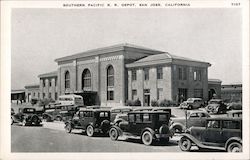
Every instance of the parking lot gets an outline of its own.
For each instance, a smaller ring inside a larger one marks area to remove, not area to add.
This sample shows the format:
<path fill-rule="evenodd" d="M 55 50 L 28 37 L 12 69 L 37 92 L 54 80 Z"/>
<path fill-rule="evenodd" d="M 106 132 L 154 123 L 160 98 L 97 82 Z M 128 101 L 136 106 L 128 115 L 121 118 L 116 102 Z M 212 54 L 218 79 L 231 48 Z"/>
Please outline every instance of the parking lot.
<path fill-rule="evenodd" d="M 88 137 L 85 132 L 83 132 L 80 130 L 73 130 L 72 133 L 67 133 L 64 129 L 65 124 L 63 122 L 56 121 L 52 122 L 42 122 L 42 126 L 21 126 L 17 124 L 12 125 L 11 130 L 11 148 L 12 152 L 181 152 L 178 143 L 180 136 L 177 134 L 172 137 L 168 143 L 155 142 L 152 146 L 147 146 L 143 145 L 140 139 L 131 139 L 125 136 L 119 137 L 118 141 L 112 141 L 108 135 L 97 135 L 93 137 Z M 178 117 L 185 117 L 185 110 L 181 109 L 177 107 L 170 107 L 172 114 Z M 13 106 L 16 112 L 17 106 Z M 224 115 L 215 115 L 218 116 L 226 116 Z M 194 152 L 196 149 L 194 147 Z M 207 150 L 203 150 L 203 151 L 209 151 Z M 21 107 L 20 105 L 17 107 Z"/>

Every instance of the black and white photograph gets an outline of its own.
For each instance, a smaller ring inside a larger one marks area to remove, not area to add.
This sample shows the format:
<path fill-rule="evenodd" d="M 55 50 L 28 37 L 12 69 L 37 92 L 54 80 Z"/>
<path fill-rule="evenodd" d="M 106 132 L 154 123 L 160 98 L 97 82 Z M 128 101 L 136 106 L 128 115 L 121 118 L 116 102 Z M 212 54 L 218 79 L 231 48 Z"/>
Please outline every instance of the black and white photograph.
<path fill-rule="evenodd" d="M 2 29 L 7 32 L 2 36 L 1 65 L 1 147 L 3 159 L 15 159 L 36 158 L 36 154 L 41 155 L 40 159 L 49 159 L 51 153 L 55 158 L 66 159 L 70 154 L 75 156 L 70 158 L 83 158 L 85 154 L 96 159 L 136 158 L 142 158 L 138 154 L 143 155 L 144 159 L 154 158 L 159 159 L 168 156 L 174 159 L 249 159 L 249 43 L 249 19 L 248 1 L 239 2 L 235 1 L 210 1 L 206 3 L 191 1 L 100 1 L 86 2 L 82 1 L 38 2 L 13 2 L 2 2 L 3 11 L 1 23 Z"/>

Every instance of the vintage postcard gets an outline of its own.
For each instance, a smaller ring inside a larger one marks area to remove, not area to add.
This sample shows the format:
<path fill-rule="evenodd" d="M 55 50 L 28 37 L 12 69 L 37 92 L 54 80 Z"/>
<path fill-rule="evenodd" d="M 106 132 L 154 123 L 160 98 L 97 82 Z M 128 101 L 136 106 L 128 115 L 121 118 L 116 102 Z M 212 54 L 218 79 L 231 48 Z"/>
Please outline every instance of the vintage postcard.
<path fill-rule="evenodd" d="M 249 4 L 247 0 L 242 1 L 228 0 L 217 1 L 213 0 L 201 1 L 191 1 L 1 1 L 1 133 L 0 159 L 127 159 L 249 159 L 249 23 Z"/>

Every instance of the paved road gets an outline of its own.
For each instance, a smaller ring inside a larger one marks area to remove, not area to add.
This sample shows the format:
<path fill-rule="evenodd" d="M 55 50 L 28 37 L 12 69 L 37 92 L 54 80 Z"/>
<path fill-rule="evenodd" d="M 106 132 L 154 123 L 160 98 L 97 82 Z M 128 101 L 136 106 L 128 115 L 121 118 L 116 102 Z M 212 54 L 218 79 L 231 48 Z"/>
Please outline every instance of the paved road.
<path fill-rule="evenodd" d="M 120 139 L 117 141 L 111 141 L 109 137 L 102 136 L 96 137 L 87 137 L 84 133 L 78 132 L 73 133 L 69 134 L 64 131 L 60 130 L 51 129 L 42 127 L 30 127 L 26 126 L 26 127 L 15 125 L 11 125 L 11 151 L 14 152 L 181 152 L 177 144 L 176 137 L 170 140 L 170 143 L 166 144 L 157 143 L 153 146 L 146 146 L 142 144 L 139 139 Z"/>

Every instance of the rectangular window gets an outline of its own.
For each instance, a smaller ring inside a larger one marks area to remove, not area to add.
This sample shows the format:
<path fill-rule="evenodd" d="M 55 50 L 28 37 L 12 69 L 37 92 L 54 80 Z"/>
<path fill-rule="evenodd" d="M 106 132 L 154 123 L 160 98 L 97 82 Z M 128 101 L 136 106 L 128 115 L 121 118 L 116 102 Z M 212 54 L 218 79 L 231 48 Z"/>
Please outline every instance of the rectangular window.
<path fill-rule="evenodd" d="M 35 91 L 33 94 L 33 97 L 35 97 Z"/>
<path fill-rule="evenodd" d="M 194 72 L 194 81 L 201 81 L 202 77 L 202 73 L 200 69 L 195 69 Z"/>
<path fill-rule="evenodd" d="M 132 70 L 132 79 L 134 82 L 137 78 L 137 75 L 136 70 Z"/>
<path fill-rule="evenodd" d="M 183 101 L 187 100 L 187 96 L 188 90 L 185 88 L 178 88 L 178 102 L 182 103 Z"/>
<path fill-rule="evenodd" d="M 157 91 L 157 100 L 162 99 L 163 99 L 163 88 L 158 88 Z"/>
<path fill-rule="evenodd" d="M 161 67 L 157 67 L 157 79 L 163 79 L 163 68 Z"/>
<path fill-rule="evenodd" d="M 43 80 L 43 87 L 45 87 L 46 83 L 45 84 L 45 80 Z"/>
<path fill-rule="evenodd" d="M 50 79 L 49 81 L 49 87 L 53 86 L 52 85 L 52 83 Z"/>
<path fill-rule="evenodd" d="M 150 114 L 146 113 L 144 114 L 143 115 L 143 122 L 151 122 L 151 118 Z"/>
<path fill-rule="evenodd" d="M 108 79 L 108 86 L 113 87 L 114 85 L 114 76 L 109 76 Z"/>
<path fill-rule="evenodd" d="M 135 121 L 134 114 L 129 114 L 129 122 L 134 122 Z"/>
<path fill-rule="evenodd" d="M 145 68 L 144 71 L 144 80 L 149 80 L 149 68 Z"/>
<path fill-rule="evenodd" d="M 114 100 L 114 91 L 107 91 L 107 100 Z"/>
<path fill-rule="evenodd" d="M 55 79 L 55 86 L 57 86 L 57 79 Z"/>
<path fill-rule="evenodd" d="M 45 93 L 43 93 L 43 98 L 45 98 Z"/>
<path fill-rule="evenodd" d="M 132 100 L 135 100 L 137 95 L 137 90 L 132 90 Z"/>
<path fill-rule="evenodd" d="M 142 122 L 142 118 L 141 114 L 136 114 L 136 122 Z"/>
<path fill-rule="evenodd" d="M 178 74 L 179 80 L 187 80 L 187 68 L 183 67 L 179 67 L 178 70 Z"/>
<path fill-rule="evenodd" d="M 238 121 L 223 121 L 223 128 L 228 129 L 240 129 L 241 127 L 240 122 Z"/>
<path fill-rule="evenodd" d="M 49 98 L 51 98 L 51 93 L 49 93 Z"/>

